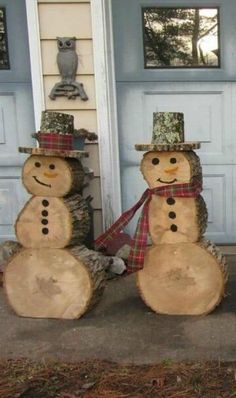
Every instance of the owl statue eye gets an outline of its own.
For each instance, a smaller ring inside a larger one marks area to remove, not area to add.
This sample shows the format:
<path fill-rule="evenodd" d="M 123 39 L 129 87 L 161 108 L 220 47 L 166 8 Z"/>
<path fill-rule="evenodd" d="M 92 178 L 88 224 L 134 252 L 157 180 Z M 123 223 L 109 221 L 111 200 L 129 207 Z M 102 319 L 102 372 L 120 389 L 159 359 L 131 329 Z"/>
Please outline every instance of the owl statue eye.
<path fill-rule="evenodd" d="M 63 42 L 62 41 L 58 41 L 58 46 L 61 48 L 63 48 Z"/>
<path fill-rule="evenodd" d="M 72 44 L 71 41 L 66 41 L 66 45 L 67 47 L 71 47 Z"/>

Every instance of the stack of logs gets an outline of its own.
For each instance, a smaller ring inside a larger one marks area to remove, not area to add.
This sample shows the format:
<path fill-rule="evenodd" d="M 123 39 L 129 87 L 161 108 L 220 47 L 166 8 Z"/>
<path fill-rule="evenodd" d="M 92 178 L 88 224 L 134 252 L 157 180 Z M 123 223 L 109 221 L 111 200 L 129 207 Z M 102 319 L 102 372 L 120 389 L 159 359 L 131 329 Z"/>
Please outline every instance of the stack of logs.
<path fill-rule="evenodd" d="M 89 232 L 91 225 L 91 214 L 88 203 L 82 196 L 85 174 L 80 158 L 89 154 L 83 151 L 77 151 L 75 159 L 74 151 L 63 152 L 54 154 L 50 150 L 39 148 L 20 148 L 21 152 L 32 153 L 23 166 L 22 178 L 24 186 L 32 196 L 21 211 L 17 219 L 15 227 L 17 239 L 23 247 L 20 251 L 11 258 L 6 268 L 4 279 L 4 285 L 9 303 L 18 315 L 26 317 L 72 319 L 79 318 L 99 300 L 104 289 L 106 276 L 105 271 L 109 265 L 110 259 L 88 248 L 83 244 Z"/>

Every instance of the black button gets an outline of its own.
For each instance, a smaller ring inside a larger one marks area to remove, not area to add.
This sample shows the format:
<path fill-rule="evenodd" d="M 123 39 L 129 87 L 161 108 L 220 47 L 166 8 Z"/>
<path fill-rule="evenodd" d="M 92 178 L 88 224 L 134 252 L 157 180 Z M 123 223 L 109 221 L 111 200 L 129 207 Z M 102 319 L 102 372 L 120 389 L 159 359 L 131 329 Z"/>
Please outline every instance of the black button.
<path fill-rule="evenodd" d="M 178 228 L 177 225 L 173 224 L 172 224 L 170 228 L 173 232 L 176 232 Z"/>
<path fill-rule="evenodd" d="M 50 204 L 49 203 L 48 200 L 43 200 L 42 203 L 43 206 L 46 207 Z"/>
<path fill-rule="evenodd" d="M 48 220 L 46 219 L 42 219 L 41 222 L 43 225 L 47 225 L 48 224 Z"/>
<path fill-rule="evenodd" d="M 43 217 L 47 217 L 48 215 L 48 211 L 47 210 L 43 210 L 41 213 Z"/>
<path fill-rule="evenodd" d="M 171 197 L 170 198 L 166 198 L 168 199 L 166 200 L 168 205 L 172 205 L 175 204 L 175 199 Z"/>
<path fill-rule="evenodd" d="M 169 212 L 169 218 L 174 219 L 176 218 L 176 213 L 174 212 Z"/>
<path fill-rule="evenodd" d="M 47 235 L 49 232 L 48 228 L 43 228 L 42 231 L 43 234 Z"/>

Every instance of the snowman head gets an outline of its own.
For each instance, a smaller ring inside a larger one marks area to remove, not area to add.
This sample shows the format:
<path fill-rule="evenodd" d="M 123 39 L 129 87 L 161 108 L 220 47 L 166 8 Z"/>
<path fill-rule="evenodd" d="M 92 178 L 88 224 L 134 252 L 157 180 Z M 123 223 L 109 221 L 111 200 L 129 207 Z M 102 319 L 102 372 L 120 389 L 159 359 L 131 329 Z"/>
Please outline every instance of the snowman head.
<path fill-rule="evenodd" d="M 171 151 L 161 152 L 155 151 L 151 151 L 144 154 L 140 169 L 144 177 L 150 188 L 155 188 L 160 186 L 177 184 L 186 183 L 190 183 L 194 175 L 201 175 L 201 168 L 199 159 L 197 155 L 192 151 L 186 152 Z"/>
<path fill-rule="evenodd" d="M 22 177 L 23 183 L 25 187 L 29 193 L 38 196 L 52 196 L 61 197 L 67 194 L 70 190 L 73 183 L 73 177 L 70 165 L 65 158 L 53 156 L 31 155 L 26 161 L 23 167 L 22 173 Z M 75 159 L 73 159 L 74 162 L 78 162 L 78 166 L 82 167 L 79 162 Z"/>

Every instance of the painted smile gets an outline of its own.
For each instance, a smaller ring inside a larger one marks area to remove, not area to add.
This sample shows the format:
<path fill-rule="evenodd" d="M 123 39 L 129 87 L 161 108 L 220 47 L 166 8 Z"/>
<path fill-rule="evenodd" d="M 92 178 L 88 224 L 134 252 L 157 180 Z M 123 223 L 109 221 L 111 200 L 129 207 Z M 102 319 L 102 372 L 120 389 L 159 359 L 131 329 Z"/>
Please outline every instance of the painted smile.
<path fill-rule="evenodd" d="M 170 181 L 166 181 L 162 180 L 159 178 L 156 180 L 162 183 L 169 184 L 171 184 L 177 181 L 177 179 L 176 178 Z"/>
<path fill-rule="evenodd" d="M 51 185 L 49 184 L 44 183 L 38 180 L 36 176 L 33 176 L 34 180 L 38 183 L 44 186 L 50 187 L 51 189 Z"/>

